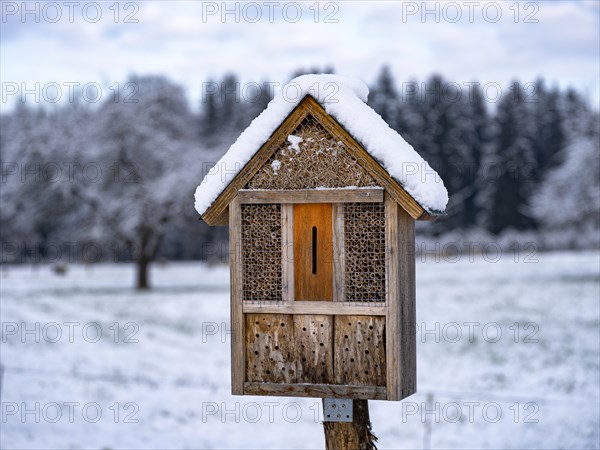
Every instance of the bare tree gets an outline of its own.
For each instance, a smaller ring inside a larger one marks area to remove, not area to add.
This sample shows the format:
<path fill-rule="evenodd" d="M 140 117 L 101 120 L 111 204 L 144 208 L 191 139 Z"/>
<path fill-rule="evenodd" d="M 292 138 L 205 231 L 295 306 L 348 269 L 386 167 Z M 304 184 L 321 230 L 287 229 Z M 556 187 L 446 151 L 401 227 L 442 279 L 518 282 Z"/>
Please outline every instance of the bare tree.
<path fill-rule="evenodd" d="M 102 106 L 98 112 L 97 130 L 91 141 L 91 145 L 82 156 L 100 167 L 105 174 L 99 182 L 87 182 L 78 186 L 75 193 L 93 212 L 89 229 L 94 229 L 117 245 L 112 245 L 118 259 L 126 252 L 132 255 L 137 265 L 137 289 L 146 289 L 150 287 L 148 271 L 151 262 L 157 254 L 166 224 L 178 213 L 178 206 L 183 204 L 182 195 L 189 194 L 181 184 L 181 180 L 189 177 L 189 171 L 187 167 L 192 139 L 192 119 L 183 90 L 161 77 L 133 77 L 122 88 L 128 92 L 123 92 L 119 99 L 113 99 Z"/>

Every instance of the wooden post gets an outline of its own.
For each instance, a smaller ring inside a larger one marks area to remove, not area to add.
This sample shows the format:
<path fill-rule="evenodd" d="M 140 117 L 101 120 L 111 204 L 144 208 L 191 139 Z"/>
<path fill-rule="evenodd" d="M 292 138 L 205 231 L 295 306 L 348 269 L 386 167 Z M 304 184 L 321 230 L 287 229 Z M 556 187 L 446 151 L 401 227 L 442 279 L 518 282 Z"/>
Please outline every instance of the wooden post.
<path fill-rule="evenodd" d="M 353 402 L 353 422 L 323 422 L 324 432 L 325 432 L 326 450 L 376 450 L 376 436 L 372 433 L 368 407 L 368 400 L 355 399 Z"/>

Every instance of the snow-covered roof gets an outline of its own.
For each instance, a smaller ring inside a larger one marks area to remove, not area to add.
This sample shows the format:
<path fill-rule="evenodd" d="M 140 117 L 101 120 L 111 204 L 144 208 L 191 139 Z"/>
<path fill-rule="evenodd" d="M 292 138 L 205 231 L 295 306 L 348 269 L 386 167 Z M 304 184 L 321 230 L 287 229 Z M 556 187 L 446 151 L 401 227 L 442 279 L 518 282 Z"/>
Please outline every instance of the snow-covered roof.
<path fill-rule="evenodd" d="M 310 95 L 358 141 L 406 191 L 429 213 L 439 213 L 445 210 L 448 200 L 448 194 L 441 178 L 417 152 L 371 108 L 366 103 L 369 92 L 367 85 L 359 79 L 336 75 L 302 75 L 290 81 L 259 116 L 254 119 L 250 125 L 239 137 L 217 164 L 217 170 L 210 171 L 195 191 L 195 207 L 199 214 L 203 215 L 229 184 L 306 95 Z"/>

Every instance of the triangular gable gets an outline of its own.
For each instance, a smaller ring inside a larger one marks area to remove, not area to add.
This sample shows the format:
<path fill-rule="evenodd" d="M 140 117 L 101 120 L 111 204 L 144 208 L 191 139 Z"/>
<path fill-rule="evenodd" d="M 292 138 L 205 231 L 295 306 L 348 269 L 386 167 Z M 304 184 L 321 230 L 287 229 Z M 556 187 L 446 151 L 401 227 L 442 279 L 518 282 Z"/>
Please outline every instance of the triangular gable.
<path fill-rule="evenodd" d="M 347 146 L 334 137 L 309 113 L 288 139 L 282 142 L 269 160 L 250 181 L 245 187 L 246 189 L 283 190 L 297 190 L 327 188 L 370 187 L 380 187 L 373 178 L 348 151 Z"/>
<path fill-rule="evenodd" d="M 281 144 L 287 140 L 308 116 L 312 116 L 334 139 L 340 141 L 349 154 L 369 176 L 371 176 L 377 185 L 384 188 L 397 203 L 415 220 L 434 220 L 436 215 L 430 214 L 413 198 L 402 187 L 396 180 L 392 178 L 382 166 L 331 116 L 322 107 L 312 96 L 307 95 L 281 124 L 250 160 L 237 174 L 201 217 L 209 225 L 228 225 L 228 206 L 239 190 L 245 188 L 248 184 L 273 157 L 280 148 Z"/>

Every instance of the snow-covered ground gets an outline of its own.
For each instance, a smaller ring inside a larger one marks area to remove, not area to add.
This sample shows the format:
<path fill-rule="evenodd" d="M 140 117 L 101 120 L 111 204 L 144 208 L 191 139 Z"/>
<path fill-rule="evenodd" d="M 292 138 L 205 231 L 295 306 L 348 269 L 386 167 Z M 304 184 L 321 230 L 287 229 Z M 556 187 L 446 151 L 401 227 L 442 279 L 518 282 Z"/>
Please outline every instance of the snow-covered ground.
<path fill-rule="evenodd" d="M 103 448 L 324 448 L 318 400 L 268 397 L 234 397 L 230 395 L 229 306 L 228 267 L 208 267 L 199 263 L 172 264 L 151 270 L 155 290 L 141 294 L 132 290 L 134 267 L 126 265 L 71 266 L 65 276 L 56 275 L 47 267 L 2 267 L 1 284 L 2 343 L 0 360 L 4 367 L 0 448 Z M 599 253 L 538 254 L 525 263 L 527 255 L 505 256 L 495 263 L 477 257 L 471 262 L 466 254 L 456 262 L 428 260 L 417 263 L 418 335 L 418 393 L 402 402 L 370 401 L 372 421 L 381 448 L 599 448 L 599 430 Z"/>

